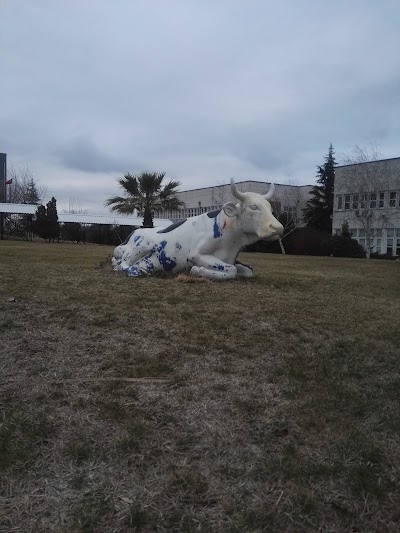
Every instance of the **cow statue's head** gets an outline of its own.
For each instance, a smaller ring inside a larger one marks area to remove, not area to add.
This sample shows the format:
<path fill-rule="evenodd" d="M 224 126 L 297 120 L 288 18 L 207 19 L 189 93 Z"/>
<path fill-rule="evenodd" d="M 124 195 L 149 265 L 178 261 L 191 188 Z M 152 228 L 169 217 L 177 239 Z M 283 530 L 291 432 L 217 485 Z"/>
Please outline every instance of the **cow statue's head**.
<path fill-rule="evenodd" d="M 228 217 L 236 217 L 240 223 L 243 232 L 248 235 L 256 235 L 258 239 L 265 239 L 269 241 L 275 241 L 283 234 L 283 226 L 275 217 L 272 212 L 271 205 L 268 200 L 272 197 L 275 187 L 272 183 L 267 194 L 263 195 L 256 193 L 249 192 L 243 193 L 238 191 L 233 178 L 231 180 L 231 187 L 232 195 L 241 202 L 237 204 L 230 202 L 224 204 L 223 209 L 225 213 Z"/>

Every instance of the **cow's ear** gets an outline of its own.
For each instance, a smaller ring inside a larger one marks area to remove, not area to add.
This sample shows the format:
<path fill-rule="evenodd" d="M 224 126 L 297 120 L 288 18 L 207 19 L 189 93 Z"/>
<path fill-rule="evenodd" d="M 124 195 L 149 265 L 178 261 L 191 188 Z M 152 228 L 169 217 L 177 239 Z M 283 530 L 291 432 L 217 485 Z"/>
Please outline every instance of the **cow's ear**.
<path fill-rule="evenodd" d="M 222 208 L 224 212 L 228 217 L 232 217 L 237 216 L 238 212 L 238 210 L 236 206 L 233 202 L 226 202 L 222 207 Z"/>

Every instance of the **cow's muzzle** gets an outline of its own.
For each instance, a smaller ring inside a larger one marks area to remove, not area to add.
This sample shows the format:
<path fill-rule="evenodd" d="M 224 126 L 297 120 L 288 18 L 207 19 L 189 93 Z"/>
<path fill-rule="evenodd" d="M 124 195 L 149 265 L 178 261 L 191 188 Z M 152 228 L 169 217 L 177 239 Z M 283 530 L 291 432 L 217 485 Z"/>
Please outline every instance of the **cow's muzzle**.
<path fill-rule="evenodd" d="M 277 240 L 280 238 L 284 231 L 283 225 L 278 221 L 276 220 L 268 226 L 268 228 L 264 235 L 264 240 L 266 240 L 272 242 Z"/>

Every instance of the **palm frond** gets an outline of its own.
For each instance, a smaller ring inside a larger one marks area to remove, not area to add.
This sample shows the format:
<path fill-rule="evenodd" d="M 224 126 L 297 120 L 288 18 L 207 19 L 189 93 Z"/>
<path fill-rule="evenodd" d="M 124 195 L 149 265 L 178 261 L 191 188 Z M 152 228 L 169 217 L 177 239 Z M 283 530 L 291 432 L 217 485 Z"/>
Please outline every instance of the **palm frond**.
<path fill-rule="evenodd" d="M 105 201 L 105 206 L 110 207 L 110 210 L 123 214 L 132 214 L 136 208 L 139 210 L 142 208 L 142 204 L 133 198 L 116 197 L 112 197 Z"/>
<path fill-rule="evenodd" d="M 141 195 L 138 182 L 138 178 L 128 173 L 123 176 L 123 177 L 118 179 L 118 181 L 119 185 L 123 188 L 125 192 L 129 195 L 137 197 Z"/>
<path fill-rule="evenodd" d="M 124 214 L 131 214 L 136 209 L 150 213 L 165 210 L 176 210 L 185 205 L 185 204 L 176 197 L 177 189 L 180 185 L 179 180 L 172 180 L 163 187 L 162 183 L 165 177 L 165 173 L 144 172 L 137 175 L 127 173 L 122 177 L 118 179 L 118 183 L 123 190 L 124 196 L 114 196 L 105 201 L 105 206 L 109 206 L 111 210 Z"/>

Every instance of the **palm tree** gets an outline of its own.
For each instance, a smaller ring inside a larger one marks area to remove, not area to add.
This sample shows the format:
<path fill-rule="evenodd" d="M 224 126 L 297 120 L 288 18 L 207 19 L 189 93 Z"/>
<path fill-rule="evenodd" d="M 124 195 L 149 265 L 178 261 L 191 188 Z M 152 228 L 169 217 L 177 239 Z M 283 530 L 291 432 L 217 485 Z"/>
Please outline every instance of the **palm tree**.
<path fill-rule="evenodd" d="M 173 180 L 164 185 L 162 183 L 166 173 L 152 173 L 144 172 L 137 175 L 126 174 L 117 180 L 124 192 L 124 196 L 117 196 L 109 198 L 105 202 L 105 206 L 111 206 L 111 210 L 123 214 L 131 214 L 136 209 L 144 214 L 143 227 L 153 228 L 153 213 L 165 210 L 177 210 L 185 204 L 177 198 L 177 188 L 181 185 L 179 181 Z"/>

